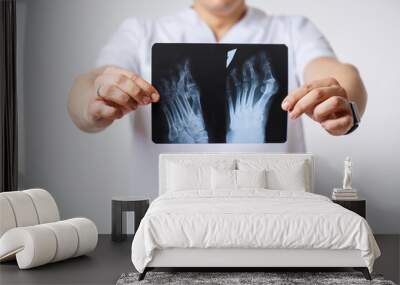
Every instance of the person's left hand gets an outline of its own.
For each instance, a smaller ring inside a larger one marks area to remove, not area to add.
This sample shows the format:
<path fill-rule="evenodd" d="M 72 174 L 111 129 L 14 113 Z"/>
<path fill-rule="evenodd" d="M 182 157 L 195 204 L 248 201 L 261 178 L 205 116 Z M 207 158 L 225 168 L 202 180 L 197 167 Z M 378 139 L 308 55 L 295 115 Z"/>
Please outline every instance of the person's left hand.
<path fill-rule="evenodd" d="M 330 134 L 337 136 L 346 134 L 353 125 L 353 118 L 351 109 L 346 91 L 335 78 L 331 78 L 324 79 L 313 81 L 293 91 L 286 97 L 282 103 L 282 109 L 289 112 L 289 119 L 295 119 L 299 117 L 304 113 L 317 122 Z"/>

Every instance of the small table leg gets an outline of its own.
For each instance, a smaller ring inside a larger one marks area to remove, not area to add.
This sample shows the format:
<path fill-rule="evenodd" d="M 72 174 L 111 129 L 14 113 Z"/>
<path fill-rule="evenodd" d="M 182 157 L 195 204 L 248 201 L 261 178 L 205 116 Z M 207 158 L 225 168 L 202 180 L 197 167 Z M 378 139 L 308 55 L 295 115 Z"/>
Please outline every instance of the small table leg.
<path fill-rule="evenodd" d="M 123 215 L 122 205 L 123 204 L 118 201 L 112 201 L 112 240 L 115 241 L 122 241 L 127 238 L 125 237 L 127 236 L 122 233 L 123 227 L 123 219 L 122 215 Z"/>
<path fill-rule="evenodd" d="M 145 215 L 147 210 L 149 206 L 149 203 L 150 202 L 146 201 L 142 203 L 141 204 L 136 206 L 134 212 L 135 216 L 135 220 L 134 225 L 135 226 L 134 233 L 136 233 L 140 224 L 141 221 Z"/>

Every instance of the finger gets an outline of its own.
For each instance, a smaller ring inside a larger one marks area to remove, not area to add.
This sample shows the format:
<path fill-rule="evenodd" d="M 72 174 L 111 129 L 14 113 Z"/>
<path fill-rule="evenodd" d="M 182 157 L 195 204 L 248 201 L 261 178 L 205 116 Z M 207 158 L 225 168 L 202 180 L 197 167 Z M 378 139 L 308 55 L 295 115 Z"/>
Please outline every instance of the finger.
<path fill-rule="evenodd" d="M 144 91 L 146 97 L 147 96 L 150 100 L 150 102 L 158 102 L 160 98 L 159 92 L 150 84 L 139 76 L 135 76 L 137 77 L 132 78 L 135 83 Z"/>
<path fill-rule="evenodd" d="M 119 89 L 123 92 L 129 97 L 130 97 L 139 104 L 144 105 L 151 103 L 151 99 L 145 99 L 144 94 L 139 86 L 131 79 L 124 75 L 120 73 L 107 73 L 103 74 L 96 79 L 95 85 L 100 86 L 98 90 L 101 94 L 100 95 L 108 99 L 107 94 L 104 93 L 108 92 L 103 90 L 105 85 L 106 89 L 108 85 L 114 86 Z M 124 98 L 124 102 L 119 103 L 123 103 L 123 106 L 127 107 L 131 104 L 127 101 L 132 101 L 128 98 Z"/>
<path fill-rule="evenodd" d="M 297 101 L 289 115 L 291 119 L 295 119 L 304 113 L 311 114 L 315 106 L 331 97 L 335 96 L 341 99 L 346 100 L 341 97 L 346 95 L 343 88 L 339 86 L 333 86 L 331 87 L 325 87 L 314 89 L 308 93 L 298 101 Z"/>
<path fill-rule="evenodd" d="M 332 78 L 327 78 L 319 80 L 313 81 L 310 83 L 306 84 L 290 93 L 283 101 L 282 104 L 282 109 L 286 111 L 291 111 L 296 103 L 307 94 L 314 89 L 318 88 L 336 86 L 334 85 L 339 85 L 338 81 L 336 79 Z"/>
<path fill-rule="evenodd" d="M 316 106 L 313 112 L 312 117 L 314 120 L 320 123 L 331 118 L 335 118 L 336 113 L 344 113 L 351 114 L 351 110 L 349 104 L 347 100 L 340 97 L 330 97 L 325 101 Z"/>
<path fill-rule="evenodd" d="M 120 74 L 134 81 L 139 87 L 139 88 L 143 90 L 146 96 L 150 98 L 152 102 L 156 102 L 159 101 L 160 96 L 158 91 L 150 84 L 135 73 L 130 71 L 113 66 L 107 68 L 104 72 L 104 74 Z"/>
<path fill-rule="evenodd" d="M 348 132 L 348 130 L 352 127 L 353 123 L 353 117 L 350 115 L 345 115 L 336 119 L 327 120 L 321 123 L 321 125 L 326 131 L 332 135 L 339 136 L 337 135 L 342 135 Z"/>
<path fill-rule="evenodd" d="M 130 109 L 134 111 L 135 110 L 138 108 L 138 104 L 137 101 L 132 98 L 131 97 L 128 103 Z"/>
<path fill-rule="evenodd" d="M 131 98 L 130 99 L 127 104 L 126 106 L 121 106 L 112 101 L 108 101 L 107 99 L 102 98 L 98 100 L 102 100 L 106 105 L 119 109 L 122 113 L 124 115 L 128 113 L 137 109 L 138 107 L 138 103 Z"/>
<path fill-rule="evenodd" d="M 130 96 L 115 85 L 111 84 L 105 84 L 100 87 L 99 92 L 101 97 L 100 99 L 106 100 L 114 103 L 122 107 L 129 107 L 128 103 L 131 97 Z"/>
<path fill-rule="evenodd" d="M 105 120 L 112 120 L 116 119 L 121 118 L 123 114 L 121 110 L 119 108 L 112 106 L 108 105 L 104 102 L 100 100 L 97 100 L 89 104 L 88 113 L 91 118 L 95 120 L 100 120 L 104 119 Z"/>

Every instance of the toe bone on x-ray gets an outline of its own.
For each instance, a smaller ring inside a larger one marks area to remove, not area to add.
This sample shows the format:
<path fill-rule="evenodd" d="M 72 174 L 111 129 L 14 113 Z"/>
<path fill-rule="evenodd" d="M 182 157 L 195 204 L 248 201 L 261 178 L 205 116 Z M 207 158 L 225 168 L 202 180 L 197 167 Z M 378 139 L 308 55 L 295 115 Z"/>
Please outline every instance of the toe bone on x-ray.
<path fill-rule="evenodd" d="M 171 143 L 208 143 L 208 136 L 206 131 L 202 113 L 199 90 L 191 75 L 188 60 L 187 60 L 182 64 L 177 66 L 177 76 L 173 75 L 170 78 L 163 81 L 163 88 L 162 92 L 165 97 L 165 103 L 161 106 L 167 120 L 168 128 L 168 138 Z"/>
<path fill-rule="evenodd" d="M 229 125 L 227 136 L 227 143 L 263 143 L 265 140 L 265 126 L 267 121 L 271 99 L 278 89 L 278 85 L 272 73 L 270 64 L 264 54 L 259 54 L 252 57 L 245 62 L 241 69 L 235 68 L 229 73 L 228 78 L 227 91 L 228 95 Z"/>

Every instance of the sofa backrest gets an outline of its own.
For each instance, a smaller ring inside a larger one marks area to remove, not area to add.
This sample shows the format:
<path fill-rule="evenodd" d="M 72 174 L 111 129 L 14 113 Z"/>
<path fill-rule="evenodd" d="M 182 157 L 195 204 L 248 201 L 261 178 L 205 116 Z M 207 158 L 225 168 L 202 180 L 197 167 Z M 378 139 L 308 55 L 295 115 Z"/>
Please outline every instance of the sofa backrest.
<path fill-rule="evenodd" d="M 221 167 L 221 166 L 235 169 L 239 169 L 240 164 L 244 166 L 251 164 L 252 162 L 265 165 L 272 167 L 276 165 L 291 165 L 300 163 L 304 163 L 304 172 L 306 183 L 306 187 L 305 191 L 310 192 L 314 192 L 314 159 L 312 154 L 285 154 L 263 153 L 170 153 L 166 154 L 160 154 L 159 159 L 159 193 L 160 195 L 168 191 L 168 170 L 171 165 L 178 164 L 199 167 L 209 166 L 214 167 L 216 166 Z M 289 189 L 281 189 L 284 190 L 291 190 Z M 280 169 L 285 169 L 284 167 Z"/>
<path fill-rule="evenodd" d="M 55 201 L 49 192 L 43 189 L 30 189 L 28 190 L 20 191 L 4 192 L 0 193 L 0 238 L 7 230 L 17 227 L 31 226 L 46 223 L 55 222 L 60 220 L 59 211 Z"/>

